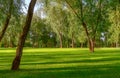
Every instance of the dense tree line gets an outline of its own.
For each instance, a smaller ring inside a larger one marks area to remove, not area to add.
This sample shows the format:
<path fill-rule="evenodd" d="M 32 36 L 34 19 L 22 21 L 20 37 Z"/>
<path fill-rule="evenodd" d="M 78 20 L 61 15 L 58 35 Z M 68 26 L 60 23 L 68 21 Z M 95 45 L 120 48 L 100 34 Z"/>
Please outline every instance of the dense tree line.
<path fill-rule="evenodd" d="M 81 4 L 80 1 L 75 0 L 77 1 L 71 0 L 73 1 L 65 0 L 61 1 L 57 0 L 57 1 L 52 0 L 50 1 L 48 0 L 44 1 L 38 0 L 37 5 L 41 5 L 40 7 L 38 6 L 36 11 L 35 11 L 32 23 L 29 34 L 28 34 L 26 42 L 24 46 L 27 47 L 41 47 L 39 48 L 46 47 L 86 47 L 90 46 L 89 44 L 93 45 L 96 47 L 114 47 L 119 46 L 119 14 L 119 4 L 120 3 L 111 1 L 95 0 L 89 0 L 87 1 L 83 0 Z M 0 42 L 1 47 L 16 47 L 17 45 L 19 34 L 22 30 L 26 15 L 22 13 L 20 13 L 20 7 L 23 6 L 24 6 L 25 2 L 24 1 L 18 2 L 19 6 L 15 7 L 12 5 L 12 1 L 11 0 L 11 4 L 8 2 L 11 6 L 8 6 L 13 11 L 8 10 L 7 13 L 9 12 L 9 17 L 8 14 L 4 14 L 3 14 L 1 18 L 1 34 L 0 38 L 1 40 L 3 36 L 6 28 L 2 28 L 4 27 L 2 26 L 6 27 L 4 26 L 10 22 L 6 20 L 12 19 L 7 30 L 5 36 L 1 42 L 1 44 Z M 15 11 L 18 10 L 16 13 L 16 14 L 10 13 Z M 5 5 L 3 6 L 6 6 L 7 2 L 7 0 L 6 1 L 6 3 L 3 1 Z M 115 6 L 110 6 L 113 4 Z M 12 18 L 10 15 L 12 14 Z M 2 15 L 2 10 L 1 13 Z M 118 24 L 117 22 L 118 19 Z M 5 21 L 4 23 L 2 22 Z M 47 1 L 47 5 L 46 3 Z"/>

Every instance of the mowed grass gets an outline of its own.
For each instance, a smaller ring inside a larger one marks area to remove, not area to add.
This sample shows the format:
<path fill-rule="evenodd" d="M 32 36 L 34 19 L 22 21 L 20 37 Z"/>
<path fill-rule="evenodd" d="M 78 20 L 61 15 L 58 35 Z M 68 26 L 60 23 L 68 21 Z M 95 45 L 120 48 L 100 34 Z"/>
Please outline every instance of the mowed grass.
<path fill-rule="evenodd" d="M 23 54 L 19 71 L 12 71 L 10 70 L 12 61 L 13 61 L 15 54 L 15 49 L 13 49 L 7 48 L 9 49 L 4 48 L 0 48 L 0 78 L 120 78 L 120 50 L 119 48 L 117 49 L 110 48 L 96 49 L 94 53 L 91 53 L 87 50 L 89 49 L 81 49 L 77 48 L 73 49 L 61 49 L 49 48 L 39 49 L 25 48 Z"/>

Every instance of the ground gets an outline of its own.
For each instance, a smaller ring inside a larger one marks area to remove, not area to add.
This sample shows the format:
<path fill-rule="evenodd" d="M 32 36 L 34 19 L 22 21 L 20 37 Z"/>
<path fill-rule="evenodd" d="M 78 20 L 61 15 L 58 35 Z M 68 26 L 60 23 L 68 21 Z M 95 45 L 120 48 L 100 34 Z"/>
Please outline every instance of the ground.
<path fill-rule="evenodd" d="M 118 48 L 112 49 L 114 48 L 99 48 L 95 49 L 95 53 L 90 53 L 87 48 L 79 49 L 81 48 L 69 49 L 61 49 L 49 48 L 39 49 L 25 48 L 23 54 L 23 56 L 21 62 L 20 70 L 18 71 L 12 71 L 10 70 L 12 61 L 14 59 L 15 53 L 15 49 L 7 48 L 0 48 L 0 78 L 120 78 L 120 49 Z"/>

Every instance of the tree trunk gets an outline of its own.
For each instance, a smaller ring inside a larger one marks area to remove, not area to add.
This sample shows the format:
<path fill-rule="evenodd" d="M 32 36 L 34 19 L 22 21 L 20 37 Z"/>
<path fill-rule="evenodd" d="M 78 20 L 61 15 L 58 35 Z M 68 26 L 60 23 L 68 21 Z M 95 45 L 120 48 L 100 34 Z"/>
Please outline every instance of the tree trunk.
<path fill-rule="evenodd" d="M 62 36 L 61 32 L 59 32 L 60 42 L 60 47 L 61 49 L 63 47 L 62 42 L 63 44 L 62 40 Z"/>
<path fill-rule="evenodd" d="M 83 43 L 81 41 L 80 46 L 82 49 L 83 47 Z"/>
<path fill-rule="evenodd" d="M 74 39 L 72 39 L 72 48 L 74 48 Z"/>
<path fill-rule="evenodd" d="M 89 44 L 89 48 L 90 52 L 94 52 L 94 45 L 92 40 L 89 35 L 88 29 L 86 23 L 84 22 L 83 13 L 83 7 L 82 0 L 80 0 L 80 8 L 81 12 L 80 10 L 81 15 L 81 19 L 82 25 L 86 33 Z"/>
<path fill-rule="evenodd" d="M 82 0 L 79 0 L 80 7 L 80 11 L 81 15 L 80 13 L 81 16 L 79 16 L 79 14 L 75 11 L 67 0 L 65 0 L 68 5 L 69 5 L 72 10 L 81 21 L 82 23 L 82 25 L 86 33 L 88 42 L 89 42 L 89 48 L 91 52 L 94 52 L 94 48 L 92 40 L 90 38 L 88 30 L 83 18 L 83 9 Z"/>
<path fill-rule="evenodd" d="M 85 30 L 87 37 L 89 45 L 89 48 L 90 52 L 94 52 L 94 39 L 91 39 L 88 32 L 86 24 L 84 22 L 82 23 L 84 30 L 85 28 Z"/>
<path fill-rule="evenodd" d="M 119 47 L 118 42 L 115 43 L 116 48 Z"/>
<path fill-rule="evenodd" d="M 94 52 L 94 40 L 90 39 L 89 42 L 89 48 L 90 52 Z"/>
<path fill-rule="evenodd" d="M 13 48 L 14 46 L 14 41 L 12 40 L 10 40 L 9 47 Z"/>
<path fill-rule="evenodd" d="M 6 18 L 3 28 L 0 34 L 0 43 L 6 31 L 6 29 L 7 29 L 11 18 L 12 8 L 13 4 L 13 0 L 11 0 L 10 3 L 9 11 Z"/>
<path fill-rule="evenodd" d="M 74 48 L 74 41 L 73 32 L 72 35 L 72 48 Z"/>
<path fill-rule="evenodd" d="M 36 3 L 36 0 L 31 0 L 31 2 L 30 2 L 27 16 L 24 28 L 23 27 L 23 31 L 19 39 L 18 46 L 17 46 L 15 59 L 13 61 L 12 65 L 11 70 L 18 70 L 19 68 L 22 55 L 23 48 L 25 41 L 25 40 L 27 36 L 27 34 L 30 28 L 31 22 L 33 15 L 34 7 Z"/>

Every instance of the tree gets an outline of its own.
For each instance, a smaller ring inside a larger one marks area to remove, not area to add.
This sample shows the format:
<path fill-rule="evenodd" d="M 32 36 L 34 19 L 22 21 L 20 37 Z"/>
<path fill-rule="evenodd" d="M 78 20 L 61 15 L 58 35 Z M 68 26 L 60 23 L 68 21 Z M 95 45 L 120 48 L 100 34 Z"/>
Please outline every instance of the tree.
<path fill-rule="evenodd" d="M 104 2 L 105 4 L 106 2 L 102 0 L 97 1 L 99 0 L 86 0 L 88 1 L 82 0 L 78 0 L 74 1 L 76 0 L 71 0 L 71 2 L 67 0 L 63 0 L 68 4 L 68 7 L 70 7 L 73 13 L 77 16 L 81 23 L 83 27 L 85 32 L 86 32 L 87 39 L 89 44 L 89 50 L 92 52 L 94 52 L 95 43 L 95 39 L 98 28 L 100 26 L 102 18 L 102 11 L 104 6 Z"/>
<path fill-rule="evenodd" d="M 36 3 L 36 0 L 31 0 L 30 4 L 29 5 L 28 11 L 25 24 L 23 30 L 23 31 L 20 36 L 18 44 L 16 51 L 16 55 L 13 61 L 12 65 L 11 70 L 18 70 L 19 68 L 20 63 L 22 55 L 23 48 L 25 41 L 26 38 L 31 25 L 31 23 L 33 15 L 34 7 Z"/>
<path fill-rule="evenodd" d="M 120 4 L 117 5 L 111 9 L 109 9 L 109 18 L 108 18 L 111 24 L 111 26 L 110 26 L 108 31 L 110 35 L 109 42 L 115 44 L 116 47 L 118 47 L 118 43 L 120 38 L 120 21 L 119 23 L 120 19 Z"/>
<path fill-rule="evenodd" d="M 81 25 L 80 27 L 80 22 L 78 18 L 76 18 L 78 17 L 74 15 L 76 14 L 73 14 L 70 10 L 68 14 L 67 13 L 68 19 L 68 25 L 69 23 L 68 29 L 68 33 L 67 34 L 69 38 L 70 38 L 72 43 L 71 44 L 72 48 L 74 48 L 75 42 L 79 42 L 78 43 L 80 42 L 81 44 L 85 42 L 86 40 L 86 38 L 84 30 L 82 27 Z"/>
<path fill-rule="evenodd" d="M 61 49 L 63 46 L 63 37 L 65 32 L 66 26 L 66 22 L 67 18 L 66 11 L 62 8 L 62 4 L 58 3 L 53 1 L 54 2 L 51 2 L 49 6 L 51 8 L 47 8 L 49 9 L 47 12 L 48 15 L 46 16 L 48 16 L 47 21 L 50 25 L 52 29 L 57 35 L 57 36 L 59 39 Z"/>
<path fill-rule="evenodd" d="M 11 18 L 11 16 L 13 5 L 13 0 L 10 0 L 9 5 L 9 9 L 7 10 L 9 10 L 7 14 L 6 20 L 5 21 L 4 26 L 0 34 L 0 43 L 5 33 L 8 26 L 9 22 Z"/>
<path fill-rule="evenodd" d="M 17 1 L 11 0 L 3 0 L 5 1 L 1 1 L 0 4 L 2 6 L 1 10 L 1 14 L 4 14 L 1 16 L 7 16 L 5 17 L 4 17 L 5 21 L 3 25 L 3 29 L 1 30 L 0 37 L 0 43 L 8 27 L 10 20 L 12 16 L 18 18 L 20 13 L 21 13 L 20 10 L 21 10 L 21 6 L 24 2 L 21 0 L 15 0 Z M 7 15 L 4 15 L 5 14 Z M 3 19 L 3 18 L 2 18 L 2 19 Z"/>
<path fill-rule="evenodd" d="M 46 20 L 39 17 L 40 16 L 34 15 L 33 17 L 31 26 L 33 27 L 30 28 L 29 37 L 30 38 L 28 38 L 34 48 L 35 47 L 43 47 L 44 44 L 47 48 L 47 42 L 50 37 L 50 34 L 49 36 L 51 29 L 50 31 L 50 27 L 45 24 L 45 22 Z M 40 46 L 40 45 L 41 45 L 42 46 Z"/>

